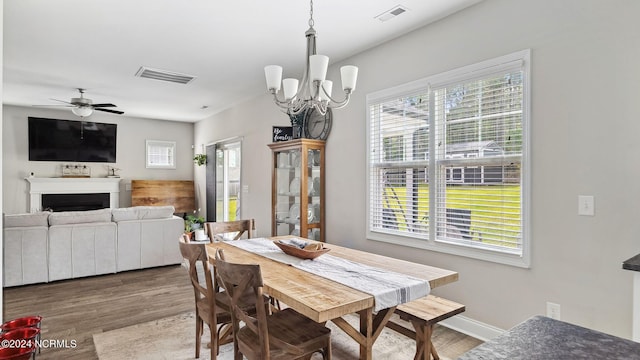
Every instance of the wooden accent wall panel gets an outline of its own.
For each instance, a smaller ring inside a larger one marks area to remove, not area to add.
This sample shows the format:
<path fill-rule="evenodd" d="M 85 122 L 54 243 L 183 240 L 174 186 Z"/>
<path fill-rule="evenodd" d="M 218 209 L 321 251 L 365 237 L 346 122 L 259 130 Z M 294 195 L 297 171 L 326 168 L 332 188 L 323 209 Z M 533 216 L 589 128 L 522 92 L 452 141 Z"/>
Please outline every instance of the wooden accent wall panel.
<path fill-rule="evenodd" d="M 183 180 L 131 180 L 131 188 L 132 206 L 159 206 L 170 205 L 175 206 L 175 213 L 192 213 L 195 209 L 195 191 L 193 181 Z"/>

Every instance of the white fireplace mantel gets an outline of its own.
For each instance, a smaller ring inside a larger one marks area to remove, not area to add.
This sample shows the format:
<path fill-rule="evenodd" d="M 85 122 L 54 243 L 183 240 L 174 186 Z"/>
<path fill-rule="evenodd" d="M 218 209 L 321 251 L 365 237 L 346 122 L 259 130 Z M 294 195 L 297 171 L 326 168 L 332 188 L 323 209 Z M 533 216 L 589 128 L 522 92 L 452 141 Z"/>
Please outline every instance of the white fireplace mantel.
<path fill-rule="evenodd" d="M 29 178 L 25 178 L 30 184 L 30 213 L 41 211 L 42 207 L 42 194 L 71 194 L 94 193 L 110 193 L 110 208 L 116 208 L 119 206 L 120 178 Z"/>

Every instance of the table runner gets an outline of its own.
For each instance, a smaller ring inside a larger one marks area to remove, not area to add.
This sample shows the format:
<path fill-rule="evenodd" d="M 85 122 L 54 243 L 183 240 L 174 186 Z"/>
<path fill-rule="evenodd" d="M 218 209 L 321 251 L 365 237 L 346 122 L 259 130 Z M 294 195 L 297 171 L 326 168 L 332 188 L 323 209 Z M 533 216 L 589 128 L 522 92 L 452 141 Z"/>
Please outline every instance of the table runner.
<path fill-rule="evenodd" d="M 411 276 L 373 267 L 327 254 L 321 256 L 313 260 L 307 260 L 288 255 L 275 245 L 272 240 L 260 238 L 225 242 L 242 249 L 297 268 L 334 281 L 374 296 L 375 302 L 374 312 L 429 295 L 430 286 L 427 280 L 416 278 Z M 288 241 L 306 243 L 305 240 L 293 238 Z"/>

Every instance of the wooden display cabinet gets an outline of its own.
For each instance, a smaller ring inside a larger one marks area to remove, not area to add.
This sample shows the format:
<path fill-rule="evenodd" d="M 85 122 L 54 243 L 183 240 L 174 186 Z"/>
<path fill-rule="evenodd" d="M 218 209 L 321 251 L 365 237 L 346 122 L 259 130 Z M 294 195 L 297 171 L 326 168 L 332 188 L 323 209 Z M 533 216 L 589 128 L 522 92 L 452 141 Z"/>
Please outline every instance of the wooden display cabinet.
<path fill-rule="evenodd" d="M 268 145 L 272 151 L 272 236 L 293 235 L 325 242 L 325 210 L 324 206 L 325 192 L 325 141 L 308 139 L 298 139 L 289 141 L 272 143 Z"/>

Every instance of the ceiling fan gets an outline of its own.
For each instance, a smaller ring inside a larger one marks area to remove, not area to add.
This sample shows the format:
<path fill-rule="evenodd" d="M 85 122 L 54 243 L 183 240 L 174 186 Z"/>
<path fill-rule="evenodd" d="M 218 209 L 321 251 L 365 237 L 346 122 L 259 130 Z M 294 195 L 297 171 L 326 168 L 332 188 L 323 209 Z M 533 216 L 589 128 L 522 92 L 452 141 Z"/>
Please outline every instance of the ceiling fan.
<path fill-rule="evenodd" d="M 77 88 L 80 94 L 80 98 L 71 98 L 71 102 L 55 99 L 50 99 L 52 100 L 60 102 L 67 104 L 68 105 L 61 105 L 59 106 L 71 107 L 71 111 L 76 115 L 82 117 L 87 117 L 91 115 L 94 110 L 117 114 L 124 114 L 124 112 L 118 110 L 106 109 L 109 108 L 116 107 L 116 105 L 109 103 L 105 103 L 93 104 L 93 100 L 84 97 L 85 89 Z M 56 106 L 54 105 L 35 105 L 38 106 Z"/>

